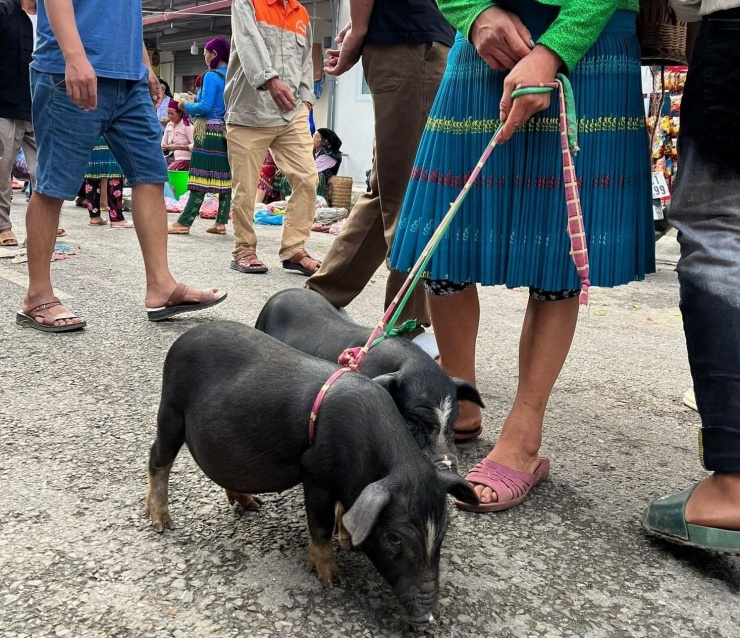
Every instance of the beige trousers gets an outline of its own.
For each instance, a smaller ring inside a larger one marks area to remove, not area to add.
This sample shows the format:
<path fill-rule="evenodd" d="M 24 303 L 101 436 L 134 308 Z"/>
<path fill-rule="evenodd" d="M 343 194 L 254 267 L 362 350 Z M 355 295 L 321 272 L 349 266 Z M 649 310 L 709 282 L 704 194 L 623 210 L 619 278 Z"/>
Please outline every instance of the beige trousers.
<path fill-rule="evenodd" d="M 315 213 L 316 201 L 317 174 L 313 157 L 313 143 L 306 117 L 299 113 L 288 125 L 275 127 L 248 127 L 231 124 L 226 124 L 226 136 L 232 175 L 232 218 L 235 237 L 234 257 L 246 252 L 256 253 L 257 241 L 253 220 L 257 187 L 261 169 L 268 147 L 277 165 L 286 177 L 292 190 L 292 195 L 285 211 L 279 257 L 282 262 L 304 249 L 304 244 L 310 234 Z"/>
<path fill-rule="evenodd" d="M 400 214 L 418 145 L 446 66 L 448 47 L 432 42 L 415 44 L 370 44 L 363 48 L 362 60 L 365 77 L 373 99 L 375 118 L 375 153 L 370 178 L 370 191 L 361 196 L 324 259 L 318 272 L 308 279 L 306 286 L 318 292 L 335 306 L 344 307 L 360 294 L 389 253 Z M 423 287 L 419 282 L 400 317 L 401 321 L 412 318 L 425 325 L 431 324 Z M 385 308 L 389 306 L 406 279 L 406 274 L 391 269 L 386 284 Z"/>
<path fill-rule="evenodd" d="M 12 168 L 19 150 L 23 148 L 32 183 L 35 184 L 36 158 L 36 143 L 31 122 L 4 118 L 0 118 L 0 144 L 4 149 L 0 158 L 0 231 L 10 229 L 12 225 L 10 219 L 10 208 L 12 193 Z"/>

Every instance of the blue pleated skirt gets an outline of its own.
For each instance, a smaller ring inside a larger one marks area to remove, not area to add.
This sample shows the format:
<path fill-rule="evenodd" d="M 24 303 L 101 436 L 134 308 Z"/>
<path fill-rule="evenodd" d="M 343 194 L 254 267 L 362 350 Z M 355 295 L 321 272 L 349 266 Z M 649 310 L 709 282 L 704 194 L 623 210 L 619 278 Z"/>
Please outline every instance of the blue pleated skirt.
<path fill-rule="evenodd" d="M 103 138 L 101 136 L 97 141 L 85 172 L 85 179 L 97 180 L 105 178 L 122 178 L 123 174 L 122 170 Z"/>
<path fill-rule="evenodd" d="M 640 50 L 635 34 L 635 13 L 617 12 L 592 48 L 570 74 L 577 114 L 580 152 L 575 156 L 590 262 L 590 278 L 593 285 L 609 287 L 640 279 L 655 269 L 648 138 L 645 126 L 640 70 Z M 551 291 L 580 288 L 580 281 L 570 257 L 557 106 L 554 96 L 549 109 L 534 116 L 510 141 L 494 149 L 477 182 L 462 205 L 423 275 L 428 278 L 514 287 L 529 286 Z M 459 34 L 448 58 L 447 68 L 421 141 L 392 248 L 391 267 L 408 272 L 464 185 L 499 123 L 498 114 L 505 74 L 493 71 Z M 519 0 L 511 5 L 536 39 L 557 16 L 557 9 L 528 0 Z"/>

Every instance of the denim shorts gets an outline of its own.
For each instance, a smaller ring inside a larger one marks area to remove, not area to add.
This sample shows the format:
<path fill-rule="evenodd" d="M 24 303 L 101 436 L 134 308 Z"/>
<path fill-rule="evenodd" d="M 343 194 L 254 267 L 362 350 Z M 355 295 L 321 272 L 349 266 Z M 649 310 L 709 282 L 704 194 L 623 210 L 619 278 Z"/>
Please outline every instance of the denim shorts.
<path fill-rule="evenodd" d="M 66 200 L 74 199 L 80 187 L 95 144 L 100 135 L 104 138 L 130 184 L 161 184 L 168 180 L 167 166 L 160 147 L 162 132 L 150 94 L 146 75 L 138 81 L 97 78 L 97 106 L 95 110 L 85 111 L 74 104 L 67 94 L 64 74 L 52 74 L 39 72 L 31 69 L 31 86 L 33 102 L 33 121 L 38 151 L 37 177 L 35 191 L 52 198 Z"/>

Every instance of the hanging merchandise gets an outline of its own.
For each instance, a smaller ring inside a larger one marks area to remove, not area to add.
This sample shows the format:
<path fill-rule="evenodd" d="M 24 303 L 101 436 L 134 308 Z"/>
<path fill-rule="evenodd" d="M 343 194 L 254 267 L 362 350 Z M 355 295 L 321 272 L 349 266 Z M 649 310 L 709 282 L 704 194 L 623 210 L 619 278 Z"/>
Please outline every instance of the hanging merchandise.
<path fill-rule="evenodd" d="M 654 174 L 653 187 L 655 198 L 666 199 L 670 197 L 678 166 L 678 136 L 680 125 L 680 116 L 681 100 L 686 77 L 686 67 L 668 67 L 663 70 L 658 67 L 653 67 L 654 93 L 651 102 L 647 123 L 651 138 L 651 147 L 652 169 Z M 663 180 L 656 178 L 656 174 L 662 176 Z"/>

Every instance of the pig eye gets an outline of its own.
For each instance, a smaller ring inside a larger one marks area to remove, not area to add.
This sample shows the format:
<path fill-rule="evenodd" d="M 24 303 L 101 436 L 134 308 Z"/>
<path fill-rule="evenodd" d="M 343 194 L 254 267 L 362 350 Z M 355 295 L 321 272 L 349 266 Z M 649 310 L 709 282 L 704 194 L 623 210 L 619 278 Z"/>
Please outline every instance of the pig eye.
<path fill-rule="evenodd" d="M 402 539 L 400 535 L 394 532 L 387 532 L 385 538 L 388 543 L 396 548 L 400 548 L 402 543 Z"/>

